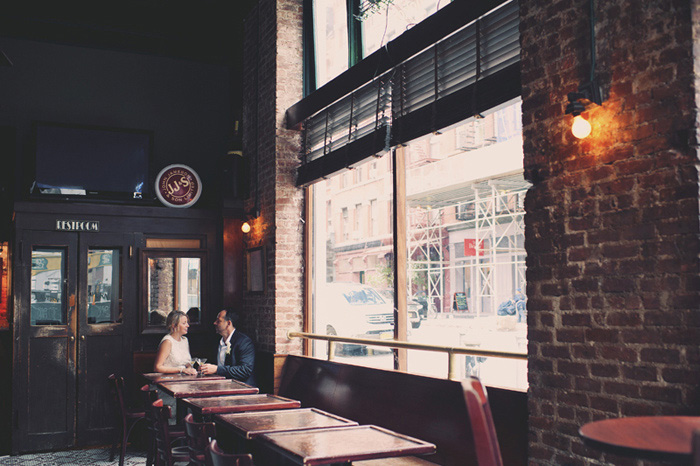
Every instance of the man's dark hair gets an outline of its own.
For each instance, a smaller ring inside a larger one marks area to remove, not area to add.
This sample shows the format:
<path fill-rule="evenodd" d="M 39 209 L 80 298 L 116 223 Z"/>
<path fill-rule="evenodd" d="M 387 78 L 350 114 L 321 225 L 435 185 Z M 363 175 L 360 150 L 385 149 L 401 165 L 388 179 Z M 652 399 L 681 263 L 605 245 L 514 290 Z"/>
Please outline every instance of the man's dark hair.
<path fill-rule="evenodd" d="M 223 310 L 225 313 L 225 320 L 227 320 L 231 322 L 234 327 L 238 324 L 239 319 L 239 315 L 233 309 L 229 308 L 224 308 Z"/>

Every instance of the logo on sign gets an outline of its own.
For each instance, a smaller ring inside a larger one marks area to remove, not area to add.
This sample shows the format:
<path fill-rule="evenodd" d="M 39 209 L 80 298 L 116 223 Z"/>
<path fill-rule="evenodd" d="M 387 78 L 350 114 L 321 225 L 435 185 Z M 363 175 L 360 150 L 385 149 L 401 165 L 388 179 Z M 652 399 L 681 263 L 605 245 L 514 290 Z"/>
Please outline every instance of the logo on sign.
<path fill-rule="evenodd" d="M 189 167 L 184 165 L 176 164 L 165 167 L 158 175 L 156 179 L 156 192 L 157 196 L 163 204 L 170 207 L 183 208 L 189 207 L 195 203 L 201 194 L 202 188 L 200 179 L 196 172 Z"/>

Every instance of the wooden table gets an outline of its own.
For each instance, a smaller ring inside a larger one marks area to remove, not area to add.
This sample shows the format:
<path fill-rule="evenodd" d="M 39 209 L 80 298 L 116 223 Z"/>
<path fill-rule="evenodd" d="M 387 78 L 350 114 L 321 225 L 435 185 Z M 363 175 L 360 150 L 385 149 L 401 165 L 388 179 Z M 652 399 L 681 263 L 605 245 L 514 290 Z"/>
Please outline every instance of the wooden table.
<path fill-rule="evenodd" d="M 251 394 L 258 393 L 259 389 L 238 381 L 229 379 L 222 380 L 204 380 L 171 382 L 160 382 L 156 384 L 158 388 L 174 398 L 179 399 L 185 398 L 204 397 L 241 394 Z"/>
<path fill-rule="evenodd" d="M 251 439 L 263 434 L 278 432 L 340 427 L 356 426 L 357 422 L 340 417 L 315 408 L 292 409 L 217 415 L 215 419 L 241 437 L 247 439 Z"/>
<path fill-rule="evenodd" d="M 690 459 L 692 454 L 691 442 L 693 430 L 700 429 L 700 417 L 688 416 L 640 416 L 609 419 L 587 423 L 579 429 L 579 433 L 586 444 L 606 452 L 646 459 L 666 460 Z"/>
<path fill-rule="evenodd" d="M 187 413 L 187 406 L 182 400 L 186 398 L 207 397 L 221 396 L 225 395 L 250 394 L 258 393 L 259 389 L 238 381 L 229 379 L 222 380 L 205 380 L 170 382 L 161 382 L 156 384 L 157 387 L 176 400 L 176 419 L 183 420 Z"/>
<path fill-rule="evenodd" d="M 348 464 L 353 461 L 434 453 L 436 448 L 434 444 L 403 435 L 375 426 L 370 425 L 281 432 L 276 432 L 259 435 L 256 439 L 261 445 L 272 450 L 289 459 L 296 464 L 308 466 L 339 464 Z"/>
<path fill-rule="evenodd" d="M 251 394 L 247 395 L 240 395 L 222 396 L 199 398 L 189 398 L 183 399 L 183 403 L 196 415 L 201 416 L 226 413 L 237 413 L 248 411 L 270 410 L 296 408 L 300 408 L 300 402 L 296 400 L 268 394 Z"/>
<path fill-rule="evenodd" d="M 148 383 L 155 384 L 162 382 L 172 382 L 193 381 L 216 380 L 222 380 L 226 377 L 218 375 L 192 375 L 181 373 L 170 374 L 162 373 L 145 373 L 141 375 L 146 379 Z"/>

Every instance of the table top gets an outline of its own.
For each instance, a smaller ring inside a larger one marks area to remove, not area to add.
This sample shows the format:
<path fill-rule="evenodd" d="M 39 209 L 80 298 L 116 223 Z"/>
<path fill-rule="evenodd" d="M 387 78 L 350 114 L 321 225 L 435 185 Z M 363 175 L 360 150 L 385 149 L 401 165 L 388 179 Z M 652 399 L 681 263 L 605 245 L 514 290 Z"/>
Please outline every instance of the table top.
<path fill-rule="evenodd" d="M 242 394 L 249 394 L 258 393 L 259 389 L 238 381 L 229 379 L 223 380 L 182 381 L 178 382 L 162 382 L 155 384 L 164 392 L 177 399 L 183 398 L 202 397 Z"/>
<path fill-rule="evenodd" d="M 171 382 L 192 381 L 215 380 L 222 380 L 226 377 L 218 375 L 193 375 L 176 373 L 172 374 L 160 373 L 145 373 L 141 375 L 150 383 L 154 384 L 162 382 Z"/>
<path fill-rule="evenodd" d="M 315 408 L 300 408 L 294 409 L 263 411 L 232 414 L 222 414 L 215 418 L 242 437 L 250 439 L 266 433 L 299 430 L 308 430 L 324 428 L 344 427 L 357 425 L 357 422 L 349 420 Z"/>
<path fill-rule="evenodd" d="M 199 398 L 186 398 L 182 401 L 194 411 L 202 414 L 235 413 L 247 411 L 295 408 L 301 407 L 299 401 L 274 395 L 266 394 L 249 394 L 247 395 L 238 395 L 222 396 Z"/>
<path fill-rule="evenodd" d="M 256 439 L 264 445 L 276 451 L 300 465 L 311 466 L 322 465 L 372 459 L 433 453 L 436 448 L 434 444 L 400 434 L 372 425 L 343 427 L 298 431 L 276 432 L 260 435 Z"/>
<path fill-rule="evenodd" d="M 691 442 L 693 430 L 700 429 L 700 417 L 690 416 L 641 416 L 637 417 L 625 417 L 596 421 L 586 424 L 579 429 L 579 433 L 587 444 L 608 452 L 642 458 L 657 459 L 666 459 L 689 458 L 692 454 Z"/>

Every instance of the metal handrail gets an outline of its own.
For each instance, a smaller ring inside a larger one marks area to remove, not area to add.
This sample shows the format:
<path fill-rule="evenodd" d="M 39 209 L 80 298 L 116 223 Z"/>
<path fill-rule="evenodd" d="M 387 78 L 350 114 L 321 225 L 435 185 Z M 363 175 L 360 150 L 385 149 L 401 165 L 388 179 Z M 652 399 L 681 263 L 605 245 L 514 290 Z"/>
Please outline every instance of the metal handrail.
<path fill-rule="evenodd" d="M 288 339 L 297 338 L 316 340 L 324 340 L 328 342 L 328 361 L 333 360 L 335 351 L 335 342 L 348 343 L 352 343 L 369 346 L 374 346 L 387 347 L 395 349 L 408 349 L 448 353 L 448 378 L 452 380 L 457 380 L 456 369 L 457 363 L 456 356 L 460 354 L 487 357 L 495 357 L 519 360 L 527 360 L 527 355 L 523 353 L 519 353 L 471 348 L 464 346 L 452 347 L 454 346 L 433 345 L 394 340 L 381 340 L 361 338 L 345 337 L 333 335 L 318 334 L 303 332 L 288 331 L 287 334 Z"/>

